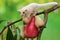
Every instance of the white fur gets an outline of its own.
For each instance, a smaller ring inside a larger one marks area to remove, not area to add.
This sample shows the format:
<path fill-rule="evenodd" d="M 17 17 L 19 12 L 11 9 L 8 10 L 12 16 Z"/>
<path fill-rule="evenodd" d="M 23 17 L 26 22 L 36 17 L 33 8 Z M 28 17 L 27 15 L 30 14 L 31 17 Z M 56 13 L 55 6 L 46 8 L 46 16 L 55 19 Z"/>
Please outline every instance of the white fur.
<path fill-rule="evenodd" d="M 21 9 L 17 10 L 22 13 L 21 14 L 22 15 L 23 15 L 27 14 L 28 17 L 28 14 L 34 13 L 37 13 L 39 8 L 45 8 L 45 7 L 57 5 L 57 2 L 49 2 L 51 3 L 40 4 L 36 3 L 32 3 L 26 6 Z M 23 13 L 24 11 L 26 13 L 24 14 Z M 28 11 L 25 11 L 26 10 Z M 34 12 L 33 13 L 33 11 L 34 11 Z"/>

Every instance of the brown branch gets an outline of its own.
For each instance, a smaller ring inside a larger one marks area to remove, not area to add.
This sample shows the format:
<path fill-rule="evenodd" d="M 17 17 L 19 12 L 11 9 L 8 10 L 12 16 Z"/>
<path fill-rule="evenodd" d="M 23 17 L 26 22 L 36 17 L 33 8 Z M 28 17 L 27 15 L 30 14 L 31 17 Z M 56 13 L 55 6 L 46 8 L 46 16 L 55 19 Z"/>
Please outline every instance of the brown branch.
<path fill-rule="evenodd" d="M 53 7 L 46 10 L 35 15 L 45 14 L 43 13 L 47 12 L 48 13 L 53 11 L 60 7 L 60 4 L 54 6 Z M 0 32 L 0 36 L 6 28 L 22 20 L 23 19 L 19 19 L 19 20 L 13 22 L 4 27 L 2 31 Z"/>
<path fill-rule="evenodd" d="M 41 36 L 44 28 L 39 28 L 39 34 L 37 38 L 37 40 L 41 40 Z"/>
<path fill-rule="evenodd" d="M 2 31 L 0 32 L 0 36 L 6 28 L 22 20 L 23 19 L 19 19 L 19 20 L 13 22 L 8 24 L 8 25 L 4 27 Z"/>
<path fill-rule="evenodd" d="M 44 27 L 46 28 L 47 21 L 48 19 L 48 14 L 47 11 L 44 15 L 44 24 L 45 22 Z"/>

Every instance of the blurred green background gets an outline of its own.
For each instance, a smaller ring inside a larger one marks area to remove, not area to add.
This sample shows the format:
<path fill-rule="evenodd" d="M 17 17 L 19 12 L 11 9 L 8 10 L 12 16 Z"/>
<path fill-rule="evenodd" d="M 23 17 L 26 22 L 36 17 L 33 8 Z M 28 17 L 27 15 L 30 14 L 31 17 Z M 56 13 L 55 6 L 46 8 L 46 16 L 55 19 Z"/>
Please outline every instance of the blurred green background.
<path fill-rule="evenodd" d="M 0 33 L 6 24 L 7 26 L 7 22 L 12 22 L 21 18 L 21 17 L 18 11 L 17 12 L 18 9 L 23 7 L 24 6 L 29 5 L 27 4 L 34 2 L 42 4 L 41 3 L 53 2 L 54 1 L 59 3 L 60 1 L 60 0 L 0 0 L 0 20 L 6 20 L 1 23 L 0 24 Z M 58 10 L 58 13 L 51 12 L 48 16 L 48 21 L 46 27 L 43 32 L 42 35 L 41 40 L 60 40 L 60 7 Z M 23 25 L 23 22 L 18 22 L 20 23 L 16 23 L 16 26 Z"/>

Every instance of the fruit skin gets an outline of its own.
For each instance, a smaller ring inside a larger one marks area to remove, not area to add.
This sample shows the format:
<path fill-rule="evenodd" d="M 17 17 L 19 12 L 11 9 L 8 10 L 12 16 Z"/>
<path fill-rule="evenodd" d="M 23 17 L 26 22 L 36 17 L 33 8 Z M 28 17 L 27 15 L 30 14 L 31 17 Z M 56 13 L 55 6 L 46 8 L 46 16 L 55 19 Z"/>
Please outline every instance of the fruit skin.
<path fill-rule="evenodd" d="M 44 21 L 38 16 L 35 16 L 35 25 L 38 27 L 40 27 L 44 25 Z"/>
<path fill-rule="evenodd" d="M 24 33 L 25 37 L 32 38 L 39 36 L 38 35 L 38 29 L 35 24 L 35 17 L 32 17 L 30 21 L 26 26 L 24 30 Z"/>

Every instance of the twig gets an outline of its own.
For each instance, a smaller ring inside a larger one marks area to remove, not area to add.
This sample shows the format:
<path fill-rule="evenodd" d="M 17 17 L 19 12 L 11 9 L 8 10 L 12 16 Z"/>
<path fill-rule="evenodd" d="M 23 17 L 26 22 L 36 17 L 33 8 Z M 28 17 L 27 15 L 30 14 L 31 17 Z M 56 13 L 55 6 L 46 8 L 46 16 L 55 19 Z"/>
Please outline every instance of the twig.
<path fill-rule="evenodd" d="M 39 37 L 38 35 L 37 40 L 41 40 L 41 35 L 43 31 L 44 28 L 39 28 Z"/>
<path fill-rule="evenodd" d="M 54 6 L 53 7 L 46 10 L 35 15 L 45 14 L 43 13 L 47 12 L 48 13 L 53 11 L 60 7 L 60 4 Z M 2 31 L 0 32 L 0 36 L 6 28 L 22 20 L 23 19 L 19 19 L 19 20 L 13 22 L 4 27 Z"/>
<path fill-rule="evenodd" d="M 2 31 L 0 32 L 0 36 L 6 28 L 22 20 L 23 19 L 19 19 L 19 20 L 13 22 L 8 24 L 8 25 L 4 27 Z"/>

